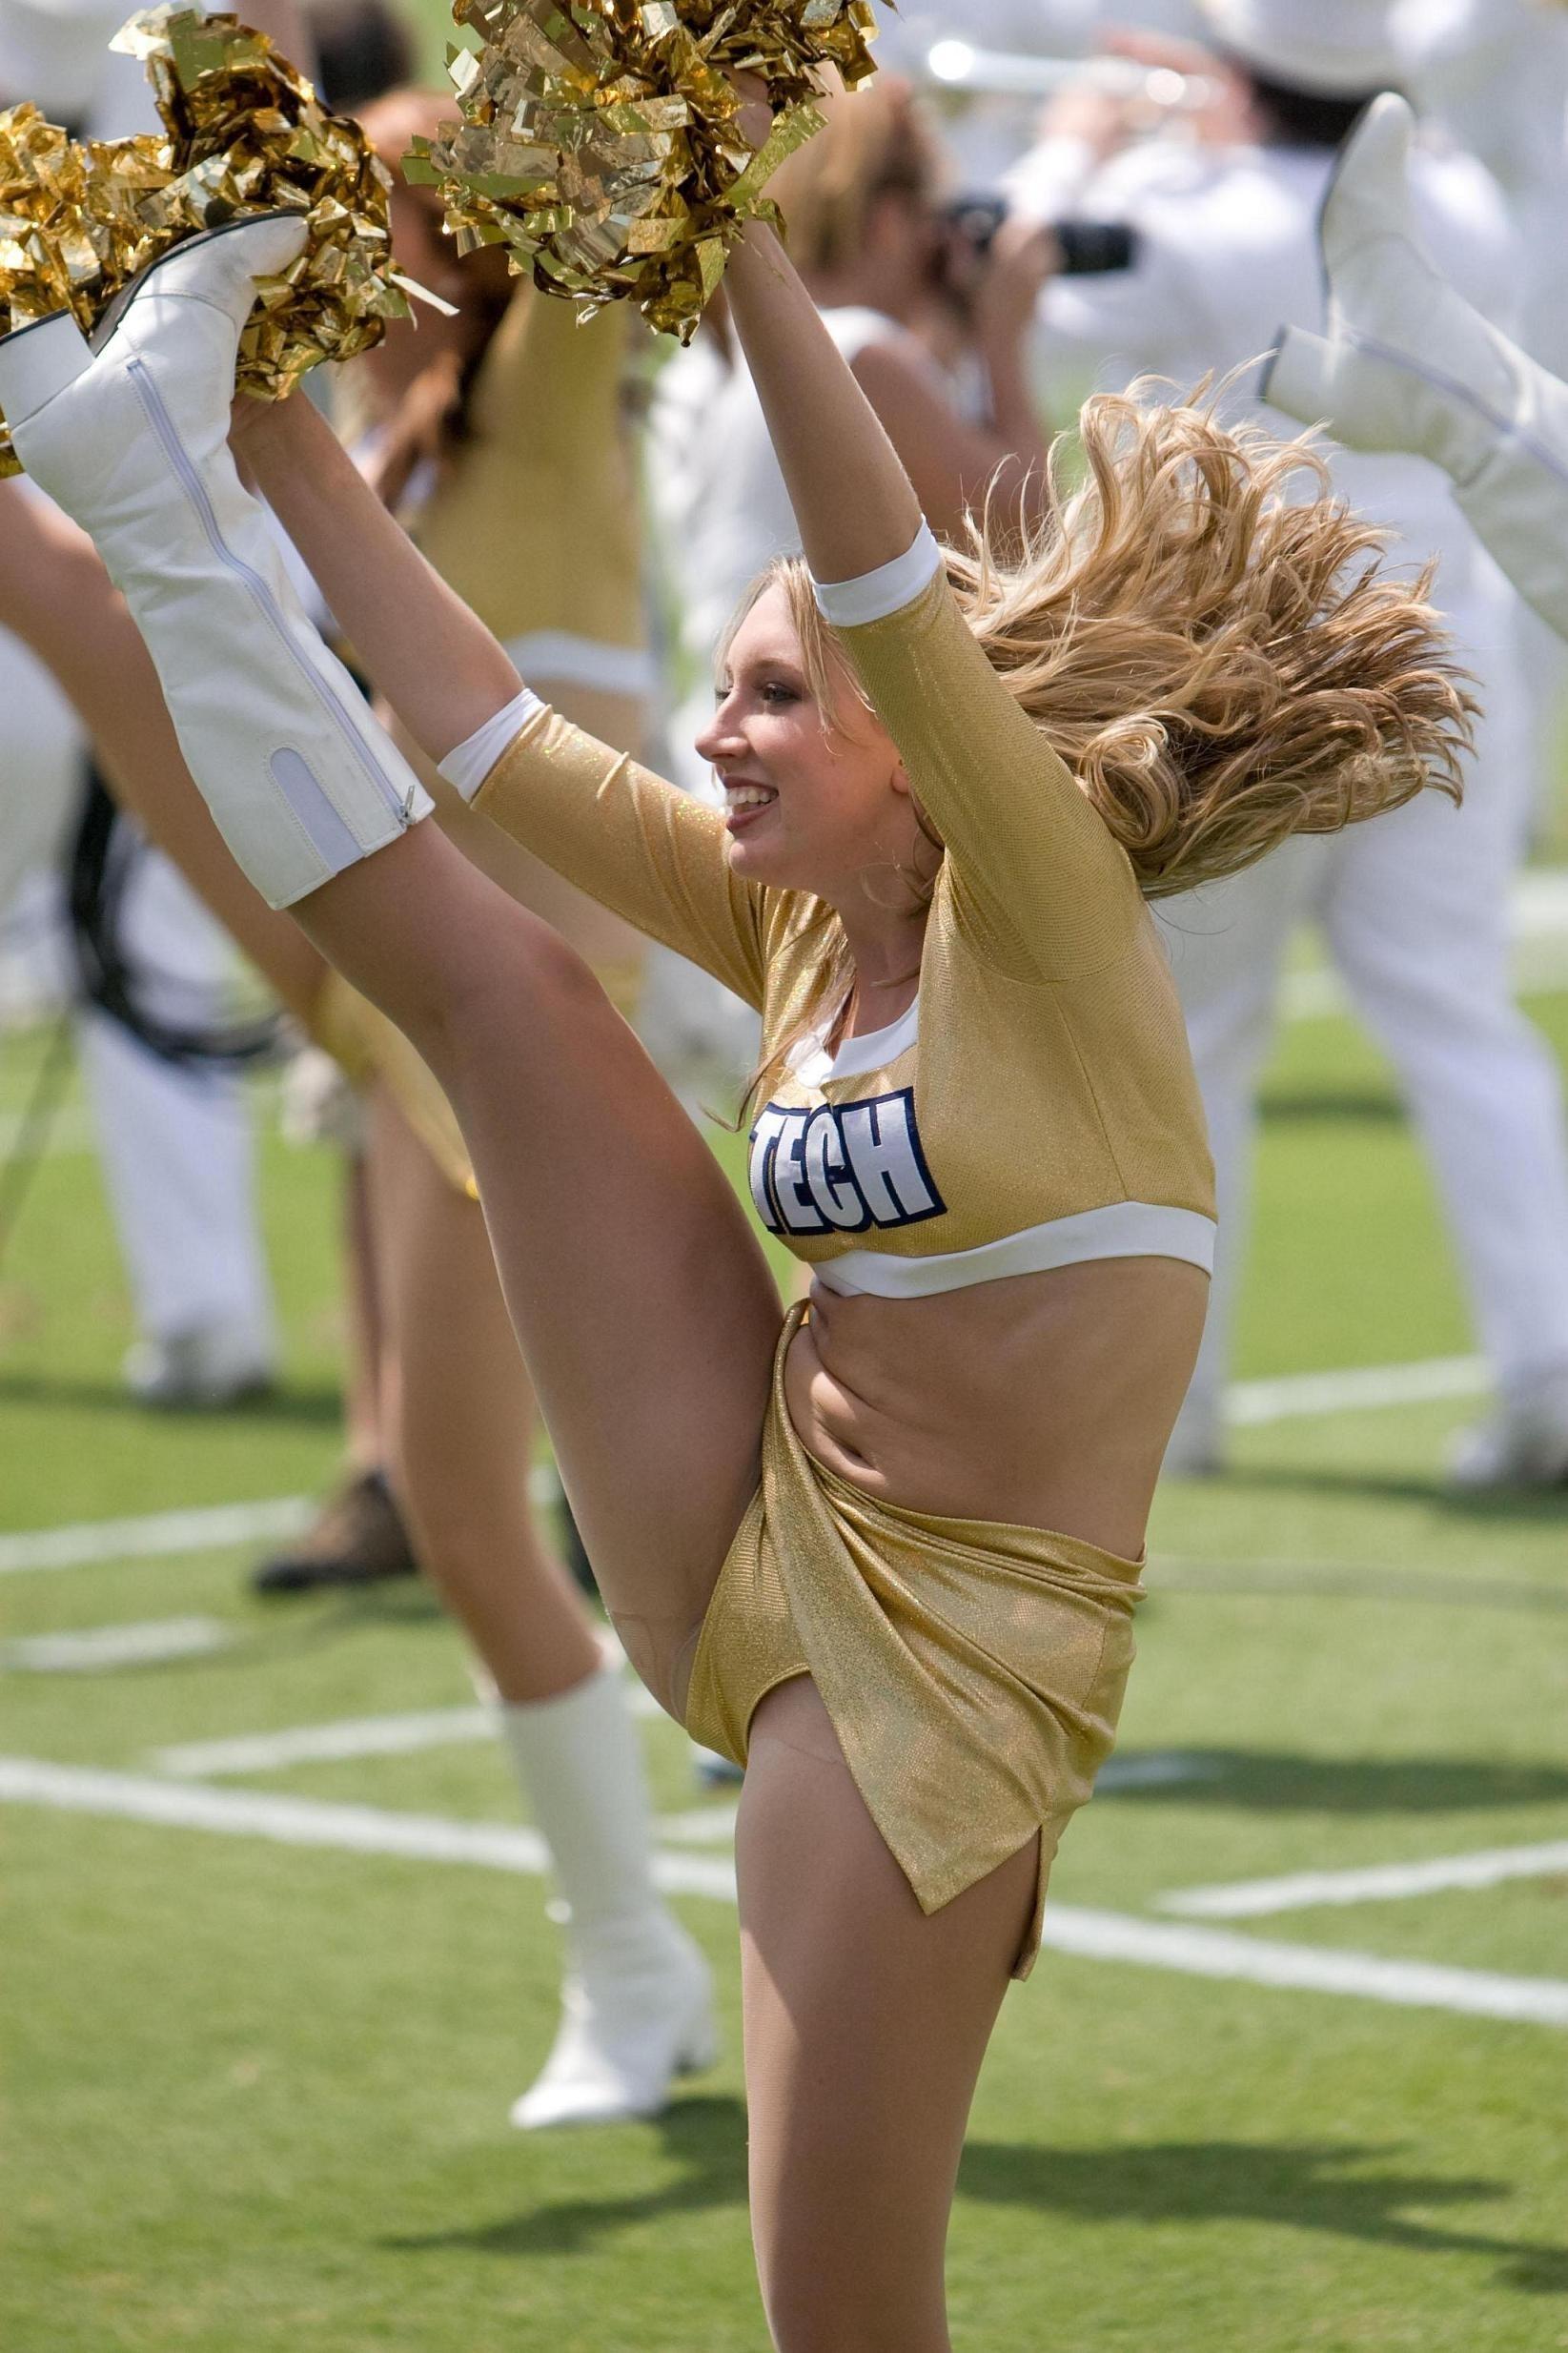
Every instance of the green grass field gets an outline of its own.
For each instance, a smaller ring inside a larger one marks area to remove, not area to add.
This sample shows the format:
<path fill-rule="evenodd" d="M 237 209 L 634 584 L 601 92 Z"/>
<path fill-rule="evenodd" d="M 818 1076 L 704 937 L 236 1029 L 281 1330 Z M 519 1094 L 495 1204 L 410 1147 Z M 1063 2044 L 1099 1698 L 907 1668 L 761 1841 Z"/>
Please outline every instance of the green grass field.
<path fill-rule="evenodd" d="M 1287 1415 L 1239 1431 L 1231 1476 L 1163 1492 L 1122 1770 L 1067 1841 L 1052 1893 L 1060 1948 L 1009 1997 L 977 2105 L 951 2240 L 956 2342 L 970 2353 L 1537 2352 L 1568 2344 L 1568 1501 L 1459 1505 L 1438 1484 L 1444 1441 L 1470 1402 Z M 473 1737 L 404 1754 L 226 1769 L 168 1753 L 196 1743 L 421 1711 L 472 1709 L 458 1642 L 419 1590 L 261 1607 L 243 1594 L 244 1546 L 134 1557 L 110 1539 L 77 1565 L 24 1568 L 1 1550 L 7 1756 L 76 1770 L 2 1783 L 10 2242 L 0 2328 L 10 2353 L 762 2353 L 745 2224 L 733 1910 L 716 1893 L 679 1899 L 720 1970 L 728 2055 L 655 2125 L 524 2138 L 504 2121 L 552 2034 L 557 1954 L 540 1880 L 491 1866 L 279 1841 L 274 1799 L 324 1842 L 323 1805 L 507 1827 L 517 1807 L 498 1751 Z M 147 1418 L 117 1388 L 127 1315 L 92 1162 L 68 1112 L 0 1279 L 4 1525 L 28 1530 L 300 1494 L 334 1463 L 337 1327 L 332 1157 L 265 1144 L 264 1190 L 289 1334 L 289 1386 L 267 1410 L 205 1420 Z M 1261 1203 L 1240 1370 L 1250 1380 L 1459 1356 L 1471 1345 L 1424 1172 L 1377 1061 L 1342 1020 L 1289 1027 L 1270 1076 Z M 1161 1907 L 1176 1892 L 1537 1848 L 1558 1849 L 1480 1887 L 1296 1892 L 1285 1908 L 1207 1920 Z M 678 1733 L 646 1724 L 666 1850 L 713 1880 L 725 1853 L 722 1800 L 696 1797 Z M 173 1619 L 204 1621 L 208 1650 L 89 1672 L 37 1638 Z M 15 1115 L 40 1046 L 28 1036 L 2 1049 L 0 1112 Z M 151 1792 L 212 1811 L 212 1827 L 124 1817 Z M 1568 994 L 1532 1004 L 1568 1060 Z"/>

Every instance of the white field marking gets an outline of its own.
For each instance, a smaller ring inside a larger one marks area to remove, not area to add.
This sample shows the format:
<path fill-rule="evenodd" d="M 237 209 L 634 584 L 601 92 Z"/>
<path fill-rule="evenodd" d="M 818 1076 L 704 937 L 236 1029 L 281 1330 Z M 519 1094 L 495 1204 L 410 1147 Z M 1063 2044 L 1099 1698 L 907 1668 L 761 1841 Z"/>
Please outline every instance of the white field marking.
<path fill-rule="evenodd" d="M 613 1627 L 603 1627 L 596 1630 L 598 1646 L 606 1664 L 619 1664 L 625 1671 L 627 1707 L 632 1715 L 646 1718 L 662 1717 L 665 1711 L 631 1668 L 624 1650 Z"/>
<path fill-rule="evenodd" d="M 1257 1426 L 1290 1419 L 1472 1397 L 1490 1386 L 1484 1360 L 1469 1357 L 1419 1361 L 1412 1363 L 1350 1368 L 1233 1383 L 1226 1394 L 1223 1417 L 1233 1426 Z"/>
<path fill-rule="evenodd" d="M 293 1536 L 308 1524 L 315 1507 L 308 1497 L 290 1497 L 36 1529 L 0 1537 L 0 1574 L 59 1569 L 113 1561 L 157 1557 Z"/>
<path fill-rule="evenodd" d="M 289 1538 L 307 1528 L 318 1505 L 311 1497 L 295 1496 L 62 1525 L 0 1535 L 0 1575 L 59 1569 L 122 1560 L 174 1556 L 194 1551 Z M 531 1472 L 530 1486 L 535 1503 L 547 1506 L 559 1501 L 560 1487 L 551 1466 L 540 1463 Z"/>
<path fill-rule="evenodd" d="M 310 1498 L 295 1497 L 24 1531 L 0 1537 L 0 1575 L 182 1553 L 294 1535 L 308 1524 L 315 1506 Z M 1483 1360 L 1469 1356 L 1287 1376 L 1232 1384 L 1226 1396 L 1225 1417 L 1233 1426 L 1257 1426 L 1285 1420 L 1476 1396 L 1487 1390 L 1488 1378 Z M 531 1474 L 535 1501 L 551 1504 L 560 1493 L 551 1466 L 540 1463 Z"/>
<path fill-rule="evenodd" d="M 84 1105 L 67 1105 L 54 1115 L 40 1157 L 49 1159 L 95 1154 L 98 1144 L 97 1129 Z M 25 1114 L 10 1112 L 0 1114 L 0 1159 L 8 1158 L 22 1141 L 28 1125 Z"/>
<path fill-rule="evenodd" d="M 1568 2029 L 1568 1980 L 1523 1978 L 1252 1937 L 1227 1931 L 1155 1922 L 1117 1913 L 1047 1904 L 1042 1941 L 1053 1948 L 1075 1955 L 1164 1968 L 1185 1974 L 1321 1993 L 1354 1995 L 1406 2007 L 1429 2008 Z"/>
<path fill-rule="evenodd" d="M 274 1771 L 304 1764 L 413 1753 L 446 1747 L 481 1744 L 499 1736 L 494 1704 L 327 1721 L 285 1728 L 274 1731 L 169 1747 L 153 1751 L 147 1761 L 151 1770 L 168 1778 L 195 1781 Z M 633 1714 L 662 1713 L 659 1705 L 627 1669 L 627 1703 Z M 623 1663 L 623 1653 L 612 1633 L 601 1633 L 599 1640 L 607 1664 Z"/>
<path fill-rule="evenodd" d="M 43 1673 L 108 1671 L 125 1667 L 149 1666 L 210 1653 L 227 1647 L 233 1640 L 232 1627 L 211 1617 L 187 1616 L 161 1620 L 119 1624 L 15 1639 L 0 1645 L 0 1668 Z"/>
<path fill-rule="evenodd" d="M 658 1818 L 656 1825 L 658 1835 L 682 1845 L 732 1844 L 738 1816 L 738 1803 L 716 1803 L 710 1806 Z"/>
<path fill-rule="evenodd" d="M 1554 992 L 1568 987 L 1568 868 L 1533 869 L 1517 878 L 1513 888 L 1510 919 L 1515 987 L 1522 993 Z M 1280 993 L 1281 1015 L 1286 1021 L 1311 1019 L 1350 1013 L 1352 1001 L 1336 971 L 1326 965 L 1288 973 Z"/>
<path fill-rule="evenodd" d="M 0 1801 L 315 1847 L 537 1874 L 545 1869 L 543 1843 L 533 1831 L 180 1784 L 20 1758 L 0 1758 Z M 1521 1978 L 1270 1941 L 1231 1932 L 1148 1920 L 1126 1914 L 1057 1905 L 1046 1910 L 1045 1943 L 1068 1954 L 1201 1975 L 1568 2028 L 1568 1981 Z M 665 1891 L 734 1902 L 734 1872 L 730 1858 L 663 1852 L 654 1855 L 654 1877 Z"/>
<path fill-rule="evenodd" d="M 281 1729 L 277 1731 L 168 1747 L 150 1752 L 148 1769 L 171 1779 L 198 1781 L 275 1771 L 298 1765 L 412 1753 L 443 1747 L 482 1743 L 497 1736 L 496 1721 L 489 1707 L 470 1707 L 340 1720 Z M 1112 1757 L 1097 1775 L 1098 1791 L 1169 1786 L 1215 1778 L 1220 1769 L 1210 1759 L 1175 1752 Z M 714 1805 L 666 1819 L 661 1828 L 667 1836 L 704 1843 L 720 1841 L 733 1828 L 734 1809 Z M 634 1713 L 662 1712 L 643 1688 L 628 1675 L 628 1699 Z M 619 1654 L 612 1636 L 601 1640 L 609 1657 Z"/>
<path fill-rule="evenodd" d="M 182 1781 L 274 1771 L 297 1765 L 408 1753 L 496 1739 L 498 1729 L 493 1709 L 475 1706 L 298 1726 L 265 1733 L 179 1745 L 155 1750 L 147 1761 L 156 1773 Z"/>
<path fill-rule="evenodd" d="M 255 1837 L 284 1845 L 352 1852 L 540 1875 L 549 1869 L 543 1837 L 529 1827 L 470 1821 L 278 1795 L 217 1789 L 21 1758 L 0 1758 L 0 1800 L 168 1827 Z M 655 1853 L 652 1864 L 656 1882 L 668 1893 L 697 1894 L 734 1901 L 734 1870 L 727 1858 Z"/>
<path fill-rule="evenodd" d="M 1280 1018 L 1287 1023 L 1342 1015 L 1351 1012 L 1351 1000 L 1338 972 L 1330 966 L 1321 966 L 1288 972 L 1281 983 L 1278 1001 Z"/>
<path fill-rule="evenodd" d="M 1095 1793 L 1179 1785 L 1198 1781 L 1210 1781 L 1219 1777 L 1222 1769 L 1214 1760 L 1179 1751 L 1166 1752 L 1152 1751 L 1110 1758 L 1095 1776 Z"/>
<path fill-rule="evenodd" d="M 1568 1841 L 1529 1847 L 1480 1851 L 1468 1854 L 1407 1864 L 1293 1874 L 1274 1878 L 1171 1892 L 1155 1899 L 1160 1910 L 1211 1918 L 1256 1917 L 1297 1909 L 1420 1896 L 1441 1891 L 1489 1888 L 1508 1880 L 1568 1873 Z"/>

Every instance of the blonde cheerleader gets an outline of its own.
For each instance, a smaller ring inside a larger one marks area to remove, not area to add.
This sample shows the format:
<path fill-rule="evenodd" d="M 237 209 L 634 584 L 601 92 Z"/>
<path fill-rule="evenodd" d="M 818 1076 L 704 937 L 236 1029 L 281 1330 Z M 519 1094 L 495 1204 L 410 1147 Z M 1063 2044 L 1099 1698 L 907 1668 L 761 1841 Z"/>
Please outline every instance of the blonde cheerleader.
<path fill-rule="evenodd" d="M 755 2242 L 769 2324 L 780 2351 L 944 2353 L 944 2242 L 968 2101 L 1007 1979 L 1031 1962 L 1050 1854 L 1110 1746 L 1127 1669 L 1149 1500 L 1200 1337 L 1212 1233 L 1210 1166 L 1179 1016 L 1145 898 L 1253 858 L 1293 829 L 1335 827 L 1409 797 L 1449 764 L 1465 717 L 1424 605 L 1375 573 L 1369 536 L 1334 505 L 1276 500 L 1302 453 L 1223 432 L 1207 413 L 1100 403 L 1085 419 L 1090 481 L 1019 565 L 942 555 L 896 459 L 770 231 L 749 228 L 729 269 L 732 313 L 791 492 L 808 565 L 772 574 L 736 624 L 704 743 L 727 806 L 702 808 L 561 721 L 526 690 L 501 648 L 413 551 L 306 403 L 244 414 L 244 453 L 405 728 L 479 809 L 641 929 L 700 959 L 762 1010 L 765 1058 L 755 1091 L 751 1181 L 760 1214 L 816 1272 L 809 1302 L 784 1317 L 756 1237 L 715 1161 L 580 959 L 422 822 L 429 797 L 293 604 L 226 445 L 235 342 L 257 275 L 287 264 L 299 231 L 263 218 L 189 244 L 153 269 L 99 351 L 58 317 L 0 345 L 0 399 L 25 461 L 95 536 L 157 663 L 190 766 L 247 872 L 417 1045 L 462 1121 L 511 1309 L 606 1602 L 640 1674 L 672 1714 L 749 1762 L 737 1838 Z"/>

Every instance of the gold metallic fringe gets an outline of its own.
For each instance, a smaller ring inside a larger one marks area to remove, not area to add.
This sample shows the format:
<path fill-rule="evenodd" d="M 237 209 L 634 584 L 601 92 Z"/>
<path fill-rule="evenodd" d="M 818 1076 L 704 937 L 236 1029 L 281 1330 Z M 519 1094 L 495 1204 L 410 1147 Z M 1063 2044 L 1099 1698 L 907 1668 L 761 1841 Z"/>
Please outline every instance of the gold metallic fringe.
<path fill-rule="evenodd" d="M 772 172 L 822 124 L 813 103 L 822 68 L 833 66 L 849 88 L 871 76 L 875 21 L 870 0 L 456 0 L 454 19 L 480 35 L 480 51 L 453 50 L 449 64 L 463 120 L 415 145 L 403 167 L 410 181 L 438 186 L 460 252 L 500 242 L 543 291 L 574 300 L 588 317 L 612 300 L 632 299 L 654 328 L 688 339 L 723 274 L 728 249 L 751 216 L 779 217 L 763 190 Z M 775 116 L 770 137 L 755 152 L 741 135 L 732 74 L 743 70 L 762 77 Z"/>
<path fill-rule="evenodd" d="M 238 382 L 257 398 L 282 399 L 316 362 L 352 358 L 380 339 L 385 319 L 408 316 L 408 301 L 393 272 L 387 200 L 391 178 L 356 124 L 329 114 L 305 78 L 238 19 L 162 8 L 132 17 L 111 46 L 145 60 L 165 132 L 120 141 L 76 143 L 28 103 L 0 113 L 0 333 L 67 307 L 90 332 L 118 291 L 140 270 L 188 235 L 255 211 L 293 210 L 310 218 L 310 244 L 285 273 L 261 284 L 260 300 L 240 342 Z M 0 478 L 21 471 L 0 420 Z"/>

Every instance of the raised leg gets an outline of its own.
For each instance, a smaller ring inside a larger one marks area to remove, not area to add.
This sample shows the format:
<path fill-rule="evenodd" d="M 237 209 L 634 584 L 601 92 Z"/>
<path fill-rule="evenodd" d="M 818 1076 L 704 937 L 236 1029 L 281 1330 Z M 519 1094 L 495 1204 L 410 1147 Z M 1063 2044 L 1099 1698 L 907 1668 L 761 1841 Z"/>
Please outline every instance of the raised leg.
<path fill-rule="evenodd" d="M 815 1686 L 802 1677 L 770 1694 L 756 1713 L 738 1833 L 753 2228 L 764 2300 L 778 2353 L 948 2353 L 943 2257 L 964 2132 L 983 2056 L 1032 1910 L 1038 1867 L 1036 1841 L 936 1914 L 925 1916 L 860 1798 Z"/>
<path fill-rule="evenodd" d="M 779 1303 L 760 1249 L 713 1158 L 581 962 L 417 819 L 428 798 L 300 612 L 255 501 L 244 491 L 224 440 L 235 345 L 259 274 L 284 266 L 297 246 L 297 224 L 262 220 L 183 247 L 150 274 L 108 345 L 91 352 L 66 317 L 0 343 L 0 398 L 25 463 L 90 528 L 153 653 L 189 765 L 243 869 L 274 903 L 295 905 L 316 946 L 403 1029 L 437 1074 L 466 1129 L 514 1320 L 538 1385 L 577 1516 L 633 1662 L 666 1705 L 680 1706 L 677 1672 L 754 1484 Z M 411 684 L 398 708 L 426 751 L 441 757 L 513 698 L 517 676 L 494 641 L 424 566 L 341 457 L 343 508 L 319 502 L 329 550 L 347 513 L 348 594 L 369 575 L 373 601 L 345 616 L 362 651 L 374 635 L 377 670 Z M 283 518 L 339 609 L 339 584 L 290 510 Z M 300 470 L 287 437 L 275 445 L 285 487 Z"/>
<path fill-rule="evenodd" d="M 118 803 L 133 815 L 295 1013 L 308 1019 L 326 975 L 325 963 L 288 917 L 273 912 L 236 866 L 186 767 L 155 670 L 134 622 L 87 534 L 60 511 L 31 494 L 24 482 L 0 482 L 0 626 L 14 632 L 51 673 L 88 734 Z"/>
<path fill-rule="evenodd" d="M 546 927 L 498 892 L 427 826 L 316 895 L 298 911 L 318 944 L 412 1034 L 456 1108 L 472 1153 L 510 1314 L 545 1412 L 564 1484 L 612 1616 L 635 1666 L 663 1704 L 679 1714 L 684 1695 L 673 1680 L 756 1482 L 771 1358 L 781 1318 L 777 1291 L 737 1197 L 706 1145 L 586 968 Z M 421 932 L 441 942 L 440 972 L 399 976 L 398 943 Z"/>

